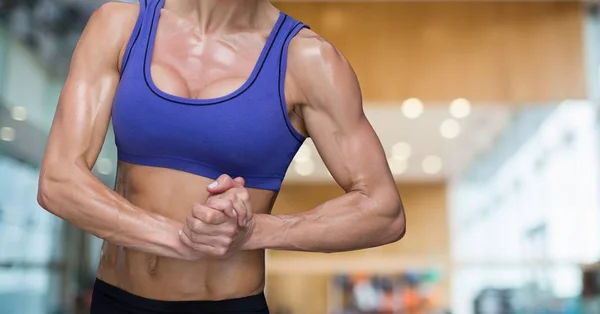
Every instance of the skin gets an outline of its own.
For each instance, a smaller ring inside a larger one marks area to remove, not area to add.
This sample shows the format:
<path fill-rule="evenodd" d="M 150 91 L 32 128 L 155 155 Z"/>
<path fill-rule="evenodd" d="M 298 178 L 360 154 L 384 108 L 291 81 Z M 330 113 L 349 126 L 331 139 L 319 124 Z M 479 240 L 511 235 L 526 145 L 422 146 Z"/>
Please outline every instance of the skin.
<path fill-rule="evenodd" d="M 338 252 L 384 245 L 401 239 L 405 232 L 405 218 L 402 203 L 379 140 L 364 115 L 358 81 L 349 63 L 332 45 L 310 30 L 303 30 L 291 41 L 285 85 L 285 93 L 289 116 L 295 128 L 301 133 L 312 138 L 320 154 L 336 182 L 346 191 L 344 195 L 300 214 L 275 216 L 270 214 L 277 193 L 244 187 L 244 179 L 223 175 L 216 180 L 170 169 L 149 167 L 119 162 L 116 189 L 111 190 L 94 177 L 91 170 L 97 158 L 106 134 L 115 91 L 119 83 L 122 58 L 138 14 L 139 4 L 109 3 L 102 6 L 91 18 L 74 53 L 70 72 L 61 95 L 41 171 L 38 200 L 45 209 L 105 241 L 97 277 L 136 295 L 159 300 L 218 300 L 255 295 L 264 289 L 264 249 L 322 252 Z M 279 13 L 267 0 L 167 0 L 160 19 L 152 64 L 152 79 L 161 90 L 174 95 L 191 98 L 212 98 L 231 93 L 246 81 Z"/>

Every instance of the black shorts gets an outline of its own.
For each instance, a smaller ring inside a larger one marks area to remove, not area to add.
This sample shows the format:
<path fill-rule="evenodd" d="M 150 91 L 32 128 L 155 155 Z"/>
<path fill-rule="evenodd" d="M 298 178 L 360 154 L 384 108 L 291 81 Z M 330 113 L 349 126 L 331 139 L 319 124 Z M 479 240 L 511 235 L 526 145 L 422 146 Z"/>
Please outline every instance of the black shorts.
<path fill-rule="evenodd" d="M 91 314 L 269 314 L 269 312 L 264 294 L 262 293 L 258 295 L 242 298 L 218 301 L 164 301 L 148 299 L 132 294 L 102 281 L 97 279 L 94 285 L 91 308 Z"/>

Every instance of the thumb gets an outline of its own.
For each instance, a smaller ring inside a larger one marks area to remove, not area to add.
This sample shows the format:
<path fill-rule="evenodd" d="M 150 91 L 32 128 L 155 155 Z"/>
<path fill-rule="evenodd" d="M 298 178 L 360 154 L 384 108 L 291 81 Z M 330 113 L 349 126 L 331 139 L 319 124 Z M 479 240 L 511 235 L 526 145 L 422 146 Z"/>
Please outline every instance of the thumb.
<path fill-rule="evenodd" d="M 208 185 L 207 189 L 209 193 L 213 194 L 217 194 L 222 193 L 232 188 L 238 184 L 228 175 L 227 174 L 223 174 L 215 181 Z"/>

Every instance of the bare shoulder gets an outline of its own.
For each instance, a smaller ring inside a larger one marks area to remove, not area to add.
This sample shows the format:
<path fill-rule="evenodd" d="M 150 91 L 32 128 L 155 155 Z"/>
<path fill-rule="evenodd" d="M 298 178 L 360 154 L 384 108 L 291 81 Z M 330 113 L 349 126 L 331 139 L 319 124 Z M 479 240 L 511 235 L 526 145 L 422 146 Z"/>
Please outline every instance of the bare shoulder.
<path fill-rule="evenodd" d="M 332 91 L 339 90 L 344 90 L 347 95 L 360 98 L 360 89 L 356 75 L 352 67 L 344 55 L 333 45 L 321 36 L 310 29 L 303 29 L 291 41 L 288 53 L 288 68 L 292 77 L 294 82 L 303 93 L 308 104 L 312 105 L 324 102 L 314 101 L 325 96 L 324 95 L 332 95 Z"/>
<path fill-rule="evenodd" d="M 326 70 L 332 66 L 336 68 L 352 68 L 341 52 L 328 41 L 314 31 L 304 28 L 291 41 L 288 54 L 292 66 L 301 65 L 304 69 L 307 65 L 312 70 L 321 71 Z"/>
<path fill-rule="evenodd" d="M 115 2 L 107 2 L 101 5 L 92 15 L 88 23 L 88 27 L 110 28 L 114 30 L 120 29 L 119 33 L 125 33 L 132 30 L 137 20 L 140 8 L 139 3 Z"/>
<path fill-rule="evenodd" d="M 128 39 L 132 32 L 138 16 L 140 7 L 138 3 L 112 2 L 108 2 L 101 5 L 91 16 L 81 37 L 91 36 L 95 37 L 97 41 L 102 43 L 107 46 L 117 45 Z"/>
<path fill-rule="evenodd" d="M 77 51 L 84 52 L 85 55 L 94 55 L 103 59 L 110 60 L 117 66 L 120 62 L 120 57 L 132 33 L 139 14 L 140 7 L 138 3 L 112 2 L 106 2 L 94 11 L 87 24 L 80 38 Z M 102 56 L 95 55 L 102 52 Z"/>

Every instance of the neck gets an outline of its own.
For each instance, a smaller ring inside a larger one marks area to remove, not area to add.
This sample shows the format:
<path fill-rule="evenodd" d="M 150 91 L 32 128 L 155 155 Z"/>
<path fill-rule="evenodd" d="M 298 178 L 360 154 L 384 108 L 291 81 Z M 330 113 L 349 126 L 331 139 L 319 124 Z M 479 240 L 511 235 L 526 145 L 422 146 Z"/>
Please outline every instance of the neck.
<path fill-rule="evenodd" d="M 170 1 L 165 1 L 165 9 L 171 10 L 181 15 L 189 18 L 196 23 L 201 33 L 205 34 L 209 33 L 222 32 L 238 28 L 242 25 L 254 25 L 260 10 L 265 4 L 269 4 L 268 0 L 174 0 Z"/>

